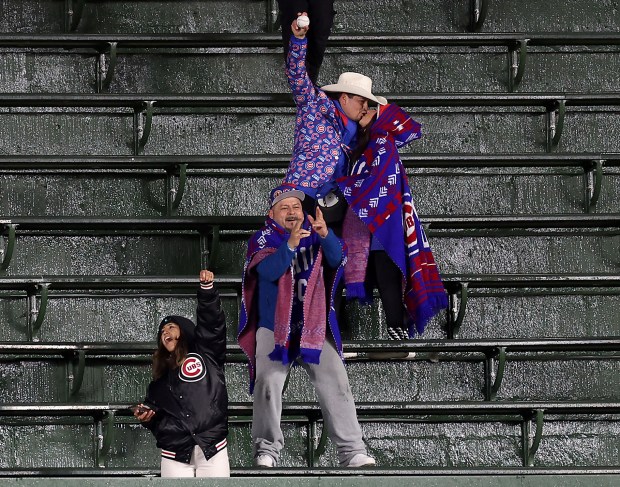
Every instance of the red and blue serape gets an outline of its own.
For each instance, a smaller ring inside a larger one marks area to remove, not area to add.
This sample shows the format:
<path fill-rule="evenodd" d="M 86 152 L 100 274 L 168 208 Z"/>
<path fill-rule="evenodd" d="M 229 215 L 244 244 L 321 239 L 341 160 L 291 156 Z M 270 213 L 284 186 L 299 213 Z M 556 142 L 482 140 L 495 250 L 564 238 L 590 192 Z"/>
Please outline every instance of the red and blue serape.
<path fill-rule="evenodd" d="M 410 336 L 423 332 L 429 319 L 448 306 L 447 296 L 428 241 L 414 206 L 406 173 L 398 152 L 399 148 L 421 137 L 421 126 L 397 105 L 389 104 L 381 108 L 380 115 L 370 128 L 370 140 L 367 148 L 352 168 L 350 176 L 339 178 L 337 182 L 356 218 L 349 214 L 344 223 L 343 235 L 349 250 L 349 260 L 344 272 L 348 299 L 355 298 L 368 302 L 373 298 L 364 284 L 371 234 L 377 239 L 403 275 L 403 301 L 412 321 L 409 331 Z"/>

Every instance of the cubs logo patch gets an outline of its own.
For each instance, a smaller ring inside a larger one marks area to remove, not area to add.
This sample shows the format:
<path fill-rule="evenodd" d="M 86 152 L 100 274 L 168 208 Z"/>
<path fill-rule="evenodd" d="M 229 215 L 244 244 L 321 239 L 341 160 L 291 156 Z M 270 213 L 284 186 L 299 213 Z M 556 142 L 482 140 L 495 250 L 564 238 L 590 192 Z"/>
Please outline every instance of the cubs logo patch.
<path fill-rule="evenodd" d="M 179 369 L 179 378 L 186 382 L 194 382 L 199 381 L 205 377 L 206 373 L 206 367 L 200 355 L 193 353 L 189 353 Z"/>

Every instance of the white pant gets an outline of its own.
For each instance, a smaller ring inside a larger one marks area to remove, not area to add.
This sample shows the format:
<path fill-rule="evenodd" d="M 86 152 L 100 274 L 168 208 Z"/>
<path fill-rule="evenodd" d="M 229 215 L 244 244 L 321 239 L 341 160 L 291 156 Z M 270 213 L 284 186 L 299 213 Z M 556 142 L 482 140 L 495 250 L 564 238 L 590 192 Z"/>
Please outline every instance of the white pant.
<path fill-rule="evenodd" d="M 227 447 L 220 451 L 214 456 L 208 460 L 206 460 L 202 449 L 196 445 L 192 454 L 189 464 L 162 457 L 161 460 L 161 477 L 171 478 L 172 477 L 230 477 L 230 470 Z"/>

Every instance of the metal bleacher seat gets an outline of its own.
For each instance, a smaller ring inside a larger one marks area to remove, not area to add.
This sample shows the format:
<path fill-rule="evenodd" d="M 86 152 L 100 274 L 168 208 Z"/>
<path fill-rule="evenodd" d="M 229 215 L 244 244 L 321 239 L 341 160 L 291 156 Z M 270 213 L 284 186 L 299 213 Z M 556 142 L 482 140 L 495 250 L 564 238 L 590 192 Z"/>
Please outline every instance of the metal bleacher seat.
<path fill-rule="evenodd" d="M 488 401 L 495 400 L 502 383 L 506 361 L 520 354 L 546 352 L 545 360 L 555 359 L 560 360 L 568 358 L 578 352 L 620 352 L 620 338 L 616 337 L 580 338 L 506 339 L 462 339 L 450 340 L 440 339 L 404 341 L 366 340 L 344 341 L 344 354 L 348 361 L 415 360 L 429 360 L 438 361 L 443 359 L 458 360 L 459 356 L 468 356 L 468 360 L 476 360 L 484 363 L 484 399 Z M 98 357 L 135 357 L 149 363 L 156 344 L 150 342 L 0 342 L 0 359 L 19 356 L 24 360 L 39 360 L 44 357 L 57 356 L 62 357 L 71 366 L 68 373 L 67 382 L 68 388 L 67 397 L 71 398 L 79 392 L 84 376 L 87 360 Z M 227 347 L 227 362 L 245 362 L 246 358 L 237 344 L 229 343 Z M 601 360 L 609 360 L 611 356 L 603 354 L 593 356 Z"/>
<path fill-rule="evenodd" d="M 263 174 L 272 170 L 282 176 L 289 163 L 290 156 L 286 154 L 261 154 L 251 155 L 238 154 L 234 155 L 188 155 L 94 156 L 72 156 L 42 155 L 22 156 L 0 155 L 0 171 L 58 171 L 109 170 L 138 171 L 148 169 L 165 171 L 169 186 L 174 187 L 174 180 L 178 180 L 175 191 L 167 195 L 165 213 L 169 216 L 174 215 L 180 205 L 187 179 L 196 170 L 214 170 L 227 171 L 237 169 L 251 169 L 262 170 Z M 605 169 L 620 166 L 620 153 L 583 153 L 517 154 L 414 154 L 406 153 L 401 156 L 406 168 L 442 168 L 446 169 L 495 167 L 499 168 L 542 167 L 574 167 L 583 168 L 584 186 L 584 212 L 593 211 L 600 196 Z"/>
<path fill-rule="evenodd" d="M 29 340 L 38 331 L 44 320 L 49 298 L 55 293 L 69 290 L 88 291 L 104 290 L 112 295 L 125 296 L 128 290 L 152 294 L 165 295 L 195 292 L 195 278 L 184 276 L 169 276 L 52 275 L 48 276 L 6 276 L 0 280 L 0 291 L 17 291 L 22 293 L 23 298 L 31 301 L 30 310 L 26 318 Z M 457 334 L 465 315 L 469 290 L 476 288 L 509 289 L 536 288 L 540 289 L 561 288 L 578 288 L 570 291 L 580 295 L 580 289 L 602 288 L 620 288 L 620 275 L 612 274 L 445 274 L 442 279 L 450 297 L 450 307 L 448 313 L 448 337 L 452 338 Z M 218 284 L 221 289 L 231 289 L 239 294 L 241 283 L 241 276 L 218 275 Z"/>
<path fill-rule="evenodd" d="M 148 141 L 158 109 L 177 108 L 194 109 L 208 107 L 216 107 L 228 109 L 266 107 L 293 107 L 291 94 L 275 93 L 231 94 L 227 93 L 205 94 L 158 94 L 154 93 L 134 94 L 106 94 L 56 93 L 48 94 L 12 93 L 0 95 L 0 107 L 126 108 L 133 111 L 134 115 L 140 114 L 144 117 L 134 116 L 134 154 L 140 154 L 144 149 Z M 465 93 L 385 93 L 389 100 L 405 108 L 418 107 L 524 107 L 542 109 L 545 115 L 546 148 L 549 152 L 558 146 L 563 130 L 566 111 L 566 107 L 617 107 L 620 103 L 620 92 L 600 93 L 508 93 L 504 94 L 492 93 Z"/>
<path fill-rule="evenodd" d="M 206 33 L 204 34 L 153 34 L 149 35 L 131 34 L 8 34 L 0 35 L 0 47 L 24 48 L 33 49 L 37 48 L 90 49 L 99 69 L 102 65 L 101 56 L 108 57 L 105 76 L 98 78 L 97 91 L 107 91 L 114 76 L 118 56 L 133 49 L 167 49 L 226 48 L 280 48 L 282 42 L 279 34 L 233 33 Z M 450 47 L 459 46 L 473 49 L 481 47 L 506 47 L 510 62 L 508 66 L 508 87 L 511 92 L 519 86 L 525 72 L 528 47 L 551 46 L 557 47 L 568 46 L 614 46 L 620 44 L 620 35 L 613 33 L 589 33 L 585 32 L 555 33 L 512 32 L 508 33 L 445 34 L 439 33 L 416 34 L 402 33 L 363 35 L 332 34 L 327 45 L 331 47 L 416 47 L 427 46 Z"/>
<path fill-rule="evenodd" d="M 387 422 L 397 420 L 405 422 L 432 422 L 438 419 L 445 422 L 460 422 L 475 417 L 477 421 L 511 423 L 519 425 L 521 432 L 521 459 L 525 468 L 534 465 L 534 458 L 543 437 L 545 415 L 552 416 L 554 421 L 562 421 L 563 417 L 581 416 L 590 418 L 599 417 L 603 418 L 620 413 L 620 403 L 611 401 L 565 402 L 444 402 L 437 402 L 413 402 L 409 403 L 387 402 L 357 403 L 356 408 L 360 421 Z M 22 419 L 21 424 L 29 424 L 27 418 L 34 418 L 37 425 L 47 420 L 51 425 L 59 418 L 84 418 L 88 424 L 89 417 L 93 425 L 92 434 L 98 437 L 92 452 L 93 469 L 101 468 L 100 474 L 133 475 L 148 475 L 157 472 L 149 469 L 117 469 L 105 470 L 108 454 L 116 436 L 115 424 L 118 419 L 132 415 L 129 404 L 20 404 L 0 404 L 0 417 L 17 417 Z M 305 425 L 310 436 L 321 419 L 321 413 L 317 403 L 283 403 L 283 417 Z M 315 446 L 314 442 L 307 446 L 308 469 L 284 469 L 288 474 L 302 472 L 306 475 L 322 474 L 325 469 L 314 469 L 317 460 L 324 452 L 326 437 L 323 427 L 321 437 Z M 230 402 L 229 413 L 231 422 L 248 422 L 252 415 L 252 403 Z M 55 469 L 56 475 L 93 475 L 93 470 L 64 468 L 54 469 L 28 470 L 25 475 L 52 475 Z M 396 468 L 384 467 L 376 470 L 375 474 L 402 474 L 402 467 Z M 0 469 L 0 476 L 15 476 L 19 471 L 13 469 Z M 509 473 L 515 469 L 493 469 L 495 475 Z M 235 473 L 247 475 L 249 469 L 240 469 Z M 530 441 L 532 423 L 536 429 Z M 332 473 L 343 474 L 339 469 L 334 469 Z M 464 469 L 464 474 L 475 469 Z M 550 469 L 540 470 L 548 473 Z"/>
<path fill-rule="evenodd" d="M 264 216 L 231 216 L 195 216 L 147 218 L 63 217 L 44 216 L 38 217 L 18 216 L 0 220 L 0 237 L 4 240 L 0 252 L 0 272 L 7 270 L 13 257 L 17 238 L 31 233 L 52 232 L 57 234 L 84 235 L 94 231 L 111 235 L 134 231 L 168 232 L 181 230 L 198 232 L 206 241 L 203 246 L 208 249 L 212 265 L 218 252 L 220 231 L 250 232 L 259 229 L 264 220 Z M 484 230 L 540 228 L 617 228 L 620 224 L 620 214 L 590 214 L 576 215 L 566 214 L 564 215 L 490 215 L 468 216 L 423 216 L 422 220 L 431 236 L 436 230 L 455 229 L 471 229 Z M 592 205 L 596 202 L 592 199 L 587 202 Z M 601 191 L 599 182 L 597 194 Z"/>

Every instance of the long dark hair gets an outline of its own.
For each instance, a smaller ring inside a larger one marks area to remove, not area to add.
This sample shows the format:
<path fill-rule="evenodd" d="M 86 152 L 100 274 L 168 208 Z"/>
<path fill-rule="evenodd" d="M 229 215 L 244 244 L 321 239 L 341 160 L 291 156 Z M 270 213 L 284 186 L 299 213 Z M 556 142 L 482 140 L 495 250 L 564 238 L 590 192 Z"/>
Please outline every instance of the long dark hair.
<path fill-rule="evenodd" d="M 357 143 L 355 147 L 351 152 L 349 156 L 349 169 L 361 156 L 366 149 L 368 145 L 370 138 L 370 129 L 372 122 L 363 128 L 359 127 L 357 134 Z"/>
<path fill-rule="evenodd" d="M 166 349 L 160 339 L 159 340 L 158 347 L 153 355 L 152 372 L 153 378 L 156 380 L 165 375 L 170 370 L 178 368 L 186 357 L 188 353 L 188 347 L 181 330 L 179 326 L 180 332 L 180 336 L 174 351 L 170 352 Z"/>

